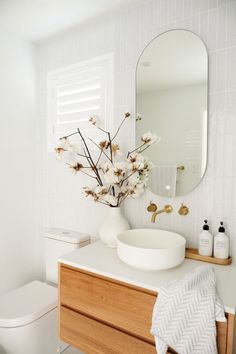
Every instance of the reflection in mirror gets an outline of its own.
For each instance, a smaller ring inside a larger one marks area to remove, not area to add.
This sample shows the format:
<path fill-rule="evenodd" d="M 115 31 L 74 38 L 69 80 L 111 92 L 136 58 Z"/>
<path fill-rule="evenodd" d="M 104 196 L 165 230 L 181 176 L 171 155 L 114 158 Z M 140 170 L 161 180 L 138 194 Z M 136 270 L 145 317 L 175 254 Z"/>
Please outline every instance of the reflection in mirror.
<path fill-rule="evenodd" d="M 157 37 L 146 47 L 141 56 L 138 63 L 136 77 L 136 111 L 141 120 L 137 119 L 136 128 L 137 139 L 143 132 L 148 130 L 156 133 L 162 140 L 147 152 L 148 157 L 154 162 L 155 166 L 151 174 L 148 187 L 152 192 L 161 196 L 167 196 L 171 197 L 185 195 L 197 186 L 203 176 L 206 167 L 207 153 L 207 98 L 208 60 L 206 48 L 200 38 L 191 32 L 183 30 L 171 30 Z"/>

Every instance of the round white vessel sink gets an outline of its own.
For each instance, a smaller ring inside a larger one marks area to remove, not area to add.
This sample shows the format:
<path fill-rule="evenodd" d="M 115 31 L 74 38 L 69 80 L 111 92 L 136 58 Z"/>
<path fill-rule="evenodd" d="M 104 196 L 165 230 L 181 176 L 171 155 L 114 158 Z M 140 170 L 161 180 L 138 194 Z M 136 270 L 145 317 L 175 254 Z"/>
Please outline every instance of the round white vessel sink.
<path fill-rule="evenodd" d="M 184 261 L 185 253 L 185 249 L 186 241 L 184 237 L 176 233 L 172 232 L 155 229 L 135 229 L 131 230 L 125 231 L 118 235 L 117 240 L 117 249 L 118 257 L 125 263 L 136 268 L 144 270 L 160 270 L 172 268 L 177 266 Z"/>

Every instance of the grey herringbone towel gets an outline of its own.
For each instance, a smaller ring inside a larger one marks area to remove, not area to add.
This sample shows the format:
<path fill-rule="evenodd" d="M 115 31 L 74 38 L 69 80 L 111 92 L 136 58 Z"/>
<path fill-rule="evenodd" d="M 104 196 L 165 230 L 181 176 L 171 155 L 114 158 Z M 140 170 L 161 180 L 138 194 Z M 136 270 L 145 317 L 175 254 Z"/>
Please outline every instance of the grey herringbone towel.
<path fill-rule="evenodd" d="M 183 280 L 174 282 L 160 289 L 153 311 L 153 315 L 151 332 L 155 337 L 156 346 L 158 354 L 166 354 L 168 346 L 175 350 L 179 354 L 217 354 L 215 321 L 226 321 L 223 304 L 217 294 L 216 285 L 216 277 L 213 267 L 209 266 L 201 266 L 184 276 Z"/>

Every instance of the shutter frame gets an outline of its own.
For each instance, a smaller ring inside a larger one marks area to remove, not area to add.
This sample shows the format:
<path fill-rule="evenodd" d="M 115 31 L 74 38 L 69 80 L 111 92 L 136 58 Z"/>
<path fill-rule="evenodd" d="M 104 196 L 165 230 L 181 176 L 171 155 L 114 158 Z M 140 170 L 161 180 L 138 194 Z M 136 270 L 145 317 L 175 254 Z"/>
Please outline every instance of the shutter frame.
<path fill-rule="evenodd" d="M 57 70 L 48 73 L 47 78 L 47 143 L 49 151 L 53 151 L 58 142 L 58 140 L 61 136 L 69 134 L 80 128 L 86 134 L 92 135 L 93 139 L 101 139 L 101 132 L 91 126 L 88 120 L 90 115 L 97 114 L 101 117 L 102 127 L 106 130 L 112 131 L 113 125 L 113 95 L 114 55 L 111 53 L 104 56 L 98 57 L 73 65 L 61 68 Z"/>

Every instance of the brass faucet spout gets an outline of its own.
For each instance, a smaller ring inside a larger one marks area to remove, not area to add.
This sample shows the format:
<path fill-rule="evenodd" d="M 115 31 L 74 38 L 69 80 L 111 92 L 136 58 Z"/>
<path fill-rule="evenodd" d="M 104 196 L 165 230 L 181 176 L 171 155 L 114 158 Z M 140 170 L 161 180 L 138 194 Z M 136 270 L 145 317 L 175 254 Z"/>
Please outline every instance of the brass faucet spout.
<path fill-rule="evenodd" d="M 157 214 L 159 213 L 155 212 L 152 214 L 151 221 L 153 223 L 155 223 Z"/>
<path fill-rule="evenodd" d="M 151 219 L 151 222 L 154 223 L 155 223 L 157 215 L 158 215 L 165 212 L 166 213 L 171 213 L 173 211 L 173 207 L 170 205 L 165 205 L 164 208 L 158 211 L 157 212 L 157 207 L 155 208 L 152 206 L 155 204 L 150 204 L 149 208 L 148 206 L 148 211 L 153 212 Z M 152 207 L 152 208 L 150 207 L 151 205 Z"/>

